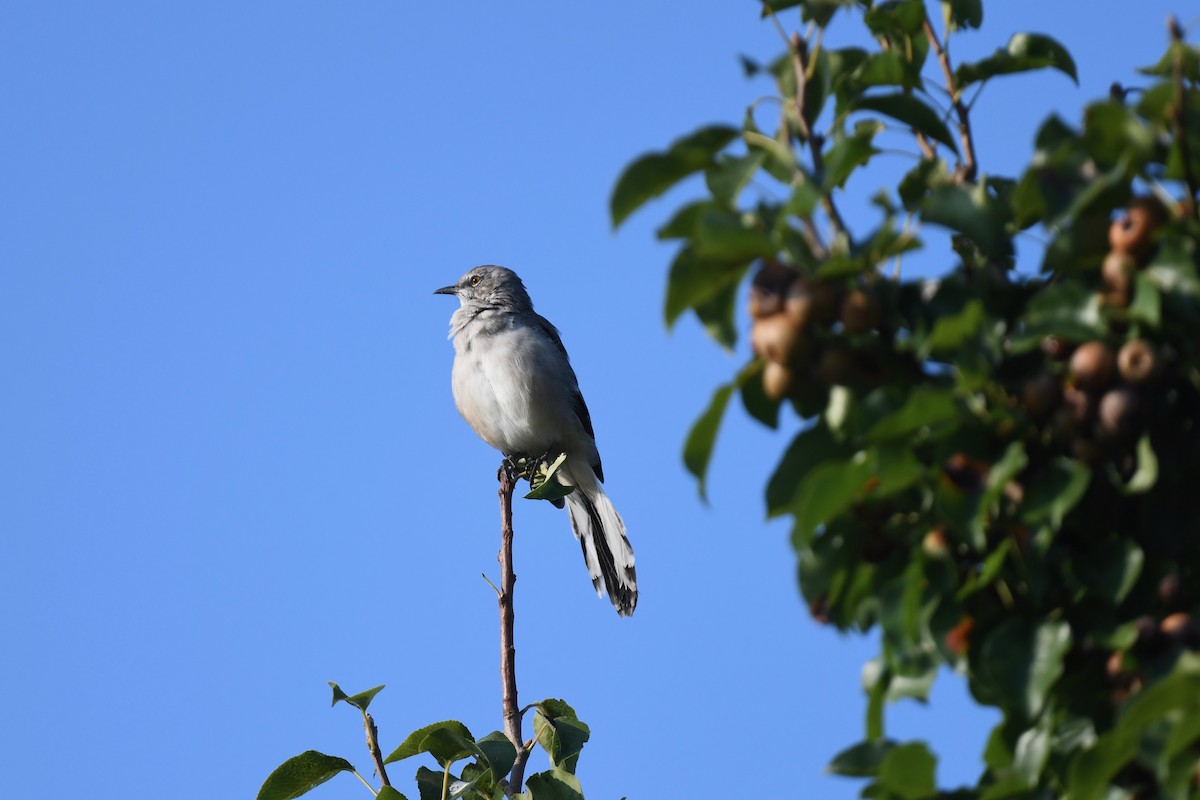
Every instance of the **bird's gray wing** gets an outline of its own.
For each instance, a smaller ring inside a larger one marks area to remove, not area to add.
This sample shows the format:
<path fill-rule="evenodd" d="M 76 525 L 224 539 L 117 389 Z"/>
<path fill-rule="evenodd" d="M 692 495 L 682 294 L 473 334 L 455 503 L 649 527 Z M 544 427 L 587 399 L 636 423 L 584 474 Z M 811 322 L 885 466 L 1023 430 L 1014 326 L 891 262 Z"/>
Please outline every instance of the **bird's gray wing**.
<path fill-rule="evenodd" d="M 578 388 L 578 380 L 570 364 L 569 357 L 556 328 L 546 319 L 540 315 L 534 314 L 537 325 L 556 346 L 561 353 L 568 370 L 576 386 L 572 400 L 574 412 L 588 435 L 594 440 L 595 436 L 590 414 L 583 397 Z M 600 458 L 597 452 L 596 462 L 592 465 L 598 479 L 602 482 L 604 481 L 602 466 Z"/>

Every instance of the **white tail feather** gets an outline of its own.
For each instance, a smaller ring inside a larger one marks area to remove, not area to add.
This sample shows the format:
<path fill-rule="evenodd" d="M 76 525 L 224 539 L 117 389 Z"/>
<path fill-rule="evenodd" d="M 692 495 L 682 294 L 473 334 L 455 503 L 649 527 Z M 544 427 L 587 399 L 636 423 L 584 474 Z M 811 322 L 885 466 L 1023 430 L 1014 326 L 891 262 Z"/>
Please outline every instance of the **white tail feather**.
<path fill-rule="evenodd" d="M 599 596 L 606 592 L 620 616 L 630 616 L 636 607 L 638 596 L 634 554 L 623 521 L 601 486 L 590 466 L 576 462 L 559 472 L 565 483 L 576 486 L 576 490 L 566 497 L 570 520 L 576 537 L 580 541 L 588 571 Z"/>

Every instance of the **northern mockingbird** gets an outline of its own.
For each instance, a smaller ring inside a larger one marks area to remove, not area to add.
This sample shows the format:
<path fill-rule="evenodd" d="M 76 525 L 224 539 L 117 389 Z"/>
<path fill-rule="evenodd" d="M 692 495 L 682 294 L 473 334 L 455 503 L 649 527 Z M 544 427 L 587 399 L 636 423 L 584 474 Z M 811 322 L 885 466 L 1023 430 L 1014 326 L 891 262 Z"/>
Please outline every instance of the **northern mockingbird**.
<path fill-rule="evenodd" d="M 536 313 L 521 279 L 511 270 L 497 266 L 479 266 L 464 274 L 456 284 L 438 289 L 434 293 L 455 295 L 461 303 L 450 320 L 450 336 L 456 349 L 451 381 L 456 406 L 469 425 L 486 442 L 506 456 L 567 456 L 556 475 L 561 484 L 575 488 L 565 499 L 572 528 L 581 545 L 589 574 L 599 596 L 606 592 L 620 616 L 631 616 L 638 600 L 634 555 L 622 520 L 602 488 L 603 473 L 590 416 L 556 327 Z M 562 508 L 562 498 L 554 504 Z"/>

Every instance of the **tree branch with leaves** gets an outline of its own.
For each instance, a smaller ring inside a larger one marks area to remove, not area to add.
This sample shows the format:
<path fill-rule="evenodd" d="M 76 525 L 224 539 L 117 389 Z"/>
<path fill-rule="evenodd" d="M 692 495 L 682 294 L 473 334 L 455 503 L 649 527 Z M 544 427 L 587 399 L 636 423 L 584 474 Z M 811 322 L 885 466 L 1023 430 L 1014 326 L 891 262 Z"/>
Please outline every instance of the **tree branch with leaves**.
<path fill-rule="evenodd" d="M 668 326 L 692 312 L 716 341 L 732 352 L 748 326 L 751 357 L 714 395 L 684 443 L 684 460 L 703 493 L 716 435 L 735 394 L 752 417 L 771 428 L 792 411 L 803 421 L 765 488 L 768 515 L 789 517 L 802 592 L 816 621 L 846 631 L 881 630 L 881 652 L 865 669 L 867 701 L 865 738 L 832 757 L 831 771 L 867 779 L 871 797 L 1187 797 L 1195 793 L 1200 727 L 1200 515 L 1190 477 L 1200 473 L 1200 228 L 1195 218 L 1200 124 L 1200 53 L 1174 24 L 1164 59 L 1142 71 L 1148 86 L 1088 104 L 1075 126 L 1054 115 L 1041 124 L 1028 168 L 1012 178 L 983 171 L 970 113 L 988 82 L 1048 68 L 1076 80 L 1076 65 L 1067 49 L 1046 34 L 1019 33 L 980 61 L 952 63 L 953 37 L 983 24 L 983 0 L 770 0 L 763 8 L 787 46 L 767 63 L 742 57 L 747 77 L 770 79 L 780 118 L 763 120 L 767 97 L 752 102 L 741 124 L 704 127 L 631 162 L 610 197 L 614 226 L 691 174 L 704 174 L 706 194 L 679 207 L 657 233 L 680 244 L 670 268 L 664 315 Z M 937 790 L 936 756 L 925 743 L 887 737 L 887 704 L 926 698 L 946 665 L 965 678 L 974 697 L 1004 714 L 983 755 L 979 784 L 952 795 Z M 873 195 L 877 222 L 828 213 L 896 148 L 881 145 L 897 126 L 921 148 L 918 160 L 895 185 Z M 917 248 L 926 225 L 950 231 L 952 245 L 937 279 L 891 279 L 886 268 Z M 826 28 L 837 14 L 860 26 L 877 48 L 837 45 Z M 1045 249 L 1018 273 L 1014 239 L 1041 225 Z M 941 8 L 943 37 L 935 33 L 928 7 Z M 749 320 L 737 314 L 738 298 L 749 292 Z M 793 13 L 801 33 L 789 34 L 784 23 Z"/>

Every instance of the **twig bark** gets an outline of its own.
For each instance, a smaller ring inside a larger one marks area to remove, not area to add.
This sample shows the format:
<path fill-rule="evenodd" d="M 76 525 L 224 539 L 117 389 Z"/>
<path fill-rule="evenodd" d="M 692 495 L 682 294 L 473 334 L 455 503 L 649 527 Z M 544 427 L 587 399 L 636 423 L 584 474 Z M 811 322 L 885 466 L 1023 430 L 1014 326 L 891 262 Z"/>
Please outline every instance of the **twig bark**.
<path fill-rule="evenodd" d="M 501 546 L 498 557 L 501 572 L 498 599 L 500 618 L 500 669 L 502 688 L 502 707 L 505 733 L 516 749 L 517 755 L 508 779 L 507 794 L 511 796 L 521 791 L 525 766 L 530 753 L 523 740 L 521 715 L 518 703 L 515 662 L 513 595 L 516 577 L 513 567 L 512 499 L 517 479 L 507 460 L 498 473 L 502 528 L 501 533 Z"/>
<path fill-rule="evenodd" d="M 927 16 L 923 23 L 923 30 L 935 54 L 943 72 L 946 88 L 958 120 L 959 139 L 963 149 L 963 160 L 955 175 L 960 182 L 974 182 L 978 170 L 968 108 L 962 101 L 961 96 L 955 86 L 953 70 L 950 61 L 949 54 L 938 38 Z"/>
<path fill-rule="evenodd" d="M 1182 45 L 1184 33 L 1176 17 L 1172 16 L 1168 20 L 1168 29 L 1174 53 L 1173 62 L 1174 102 L 1173 116 L 1174 132 L 1180 151 L 1185 183 L 1188 191 L 1188 202 L 1185 212 L 1194 218 L 1198 216 L 1196 197 L 1200 187 L 1192 163 L 1192 159 L 1185 124 L 1185 114 L 1186 92 L 1184 82 Z"/>
<path fill-rule="evenodd" d="M 392 786 L 386 772 L 385 766 L 378 742 L 378 730 L 372 716 L 364 711 L 364 724 L 368 748 L 377 773 L 383 786 Z"/>

